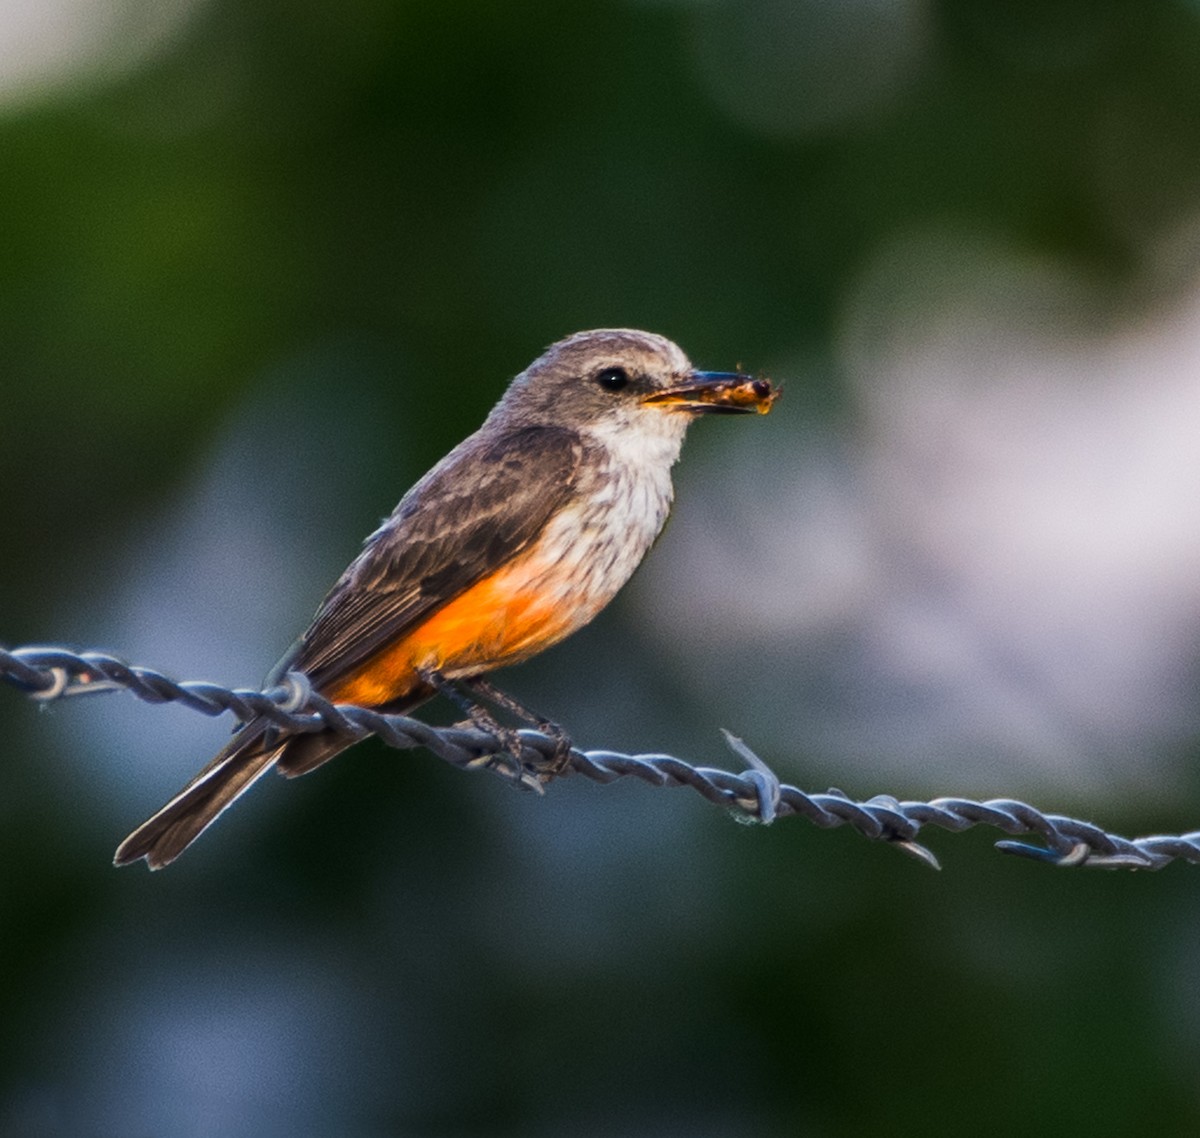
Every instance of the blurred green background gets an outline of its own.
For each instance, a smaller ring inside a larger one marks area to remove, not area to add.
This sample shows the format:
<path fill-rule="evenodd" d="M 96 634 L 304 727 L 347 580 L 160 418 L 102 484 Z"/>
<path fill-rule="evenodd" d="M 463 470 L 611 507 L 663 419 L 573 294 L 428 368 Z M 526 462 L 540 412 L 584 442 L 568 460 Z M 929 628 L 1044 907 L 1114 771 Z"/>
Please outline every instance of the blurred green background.
<path fill-rule="evenodd" d="M 1195 3 L 641 0 L 563 5 L 373 0 L 337 4 L 42 0 L 0 6 L 0 532 L 0 641 L 101 647 L 182 677 L 254 685 L 302 628 L 328 585 L 405 488 L 481 419 L 511 377 L 553 340 L 584 327 L 641 326 L 676 338 L 702 367 L 764 370 L 787 386 L 771 419 L 701 423 L 684 450 L 674 522 L 629 590 L 573 641 L 502 677 L 504 687 L 567 726 L 581 746 L 665 752 L 730 767 L 717 727 L 743 735 L 789 782 L 865 795 L 1008 794 L 1131 833 L 1187 830 L 1200 814 L 1195 697 L 1200 665 L 1200 8 Z M 0 691 L 7 748 L 0 808 L 0 1135 L 790 1135 L 1200 1132 L 1200 973 L 1195 869 L 1151 875 L 1060 872 L 996 855 L 987 832 L 929 837 L 947 868 L 938 875 L 843 831 L 739 827 L 693 795 L 566 780 L 541 799 L 370 743 L 296 784 L 268 779 L 167 873 L 108 867 L 116 841 L 178 789 L 221 743 L 229 724 L 115 697 L 40 709 Z"/>

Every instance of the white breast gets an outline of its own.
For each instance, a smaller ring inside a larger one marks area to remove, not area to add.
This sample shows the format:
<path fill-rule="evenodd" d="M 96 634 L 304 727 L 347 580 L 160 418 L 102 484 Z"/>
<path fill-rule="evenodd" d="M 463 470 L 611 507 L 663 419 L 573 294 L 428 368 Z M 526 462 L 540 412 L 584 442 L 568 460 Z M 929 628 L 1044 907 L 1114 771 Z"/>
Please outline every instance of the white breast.
<path fill-rule="evenodd" d="M 592 453 L 601 459 L 587 477 L 581 478 L 580 497 L 550 522 L 539 546 L 546 560 L 557 565 L 552 585 L 578 608 L 572 628 L 582 627 L 604 607 L 628 580 L 662 530 L 674 499 L 670 468 L 678 457 L 687 421 L 684 415 L 640 410 L 630 416 L 631 421 L 589 430 L 590 441 L 598 445 Z"/>

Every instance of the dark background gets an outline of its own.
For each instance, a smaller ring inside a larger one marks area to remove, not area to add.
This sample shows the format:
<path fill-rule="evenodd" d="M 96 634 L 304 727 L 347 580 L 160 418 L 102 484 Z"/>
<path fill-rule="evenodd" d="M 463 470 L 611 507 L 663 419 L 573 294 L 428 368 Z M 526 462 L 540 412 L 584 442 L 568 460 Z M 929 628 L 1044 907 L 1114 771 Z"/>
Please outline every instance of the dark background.
<path fill-rule="evenodd" d="M 854 793 L 1013 795 L 1129 833 L 1186 830 L 1197 818 L 1200 345 L 1200 9 L 1190 3 L 918 3 L 642 0 L 568 5 L 430 2 L 69 4 L 13 8 L 0 31 L 0 533 L 0 641 L 101 647 L 182 677 L 254 685 L 305 624 L 327 586 L 406 487 L 481 419 L 511 377 L 551 341 L 585 326 L 641 326 L 675 337 L 702 367 L 759 369 L 786 383 L 774 416 L 701 423 L 684 451 L 674 523 L 634 582 L 591 628 L 502 681 L 590 747 L 659 751 L 730 767 L 717 727 L 741 734 L 790 782 Z M 1187 1135 L 1200 1130 L 1197 870 L 1176 866 L 1158 875 L 1055 870 L 993 853 L 994 833 L 932 834 L 940 875 L 844 831 L 737 826 L 693 794 L 565 781 L 541 799 L 370 742 L 307 780 L 266 780 L 170 871 L 111 870 L 111 850 L 218 748 L 229 724 L 116 696 L 41 709 L 0 691 L 6 746 L 0 809 L 0 1133 L 7 1135 L 781 1135 L 1077 1133 Z"/>

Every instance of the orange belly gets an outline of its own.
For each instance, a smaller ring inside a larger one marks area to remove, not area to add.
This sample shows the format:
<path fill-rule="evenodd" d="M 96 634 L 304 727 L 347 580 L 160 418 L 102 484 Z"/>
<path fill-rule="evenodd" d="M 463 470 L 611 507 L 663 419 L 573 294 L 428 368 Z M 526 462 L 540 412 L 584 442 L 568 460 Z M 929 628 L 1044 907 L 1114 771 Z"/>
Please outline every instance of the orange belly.
<path fill-rule="evenodd" d="M 550 566 L 535 555 L 523 558 L 477 583 L 334 685 L 325 693 L 330 700 L 375 707 L 404 697 L 421 685 L 419 671 L 439 670 L 449 678 L 483 673 L 499 666 L 524 660 L 559 640 L 594 615 L 595 607 L 582 597 L 573 598 L 571 589 L 563 587 L 561 566 Z"/>

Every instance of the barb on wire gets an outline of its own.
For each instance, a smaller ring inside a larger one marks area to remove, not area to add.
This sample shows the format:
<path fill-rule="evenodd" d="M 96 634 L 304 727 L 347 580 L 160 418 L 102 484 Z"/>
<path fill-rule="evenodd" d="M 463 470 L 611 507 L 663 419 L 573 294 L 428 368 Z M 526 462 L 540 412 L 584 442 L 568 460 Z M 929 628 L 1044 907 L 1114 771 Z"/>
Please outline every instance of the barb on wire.
<path fill-rule="evenodd" d="M 1200 832 L 1127 839 L 1080 820 L 1040 811 L 1024 802 L 1008 799 L 974 800 L 944 796 L 928 802 L 901 801 L 887 794 L 858 802 L 839 790 L 811 794 L 785 783 L 740 739 L 725 731 L 726 744 L 749 768 L 741 773 L 696 766 L 665 754 L 628 755 L 610 751 L 572 749 L 567 770 L 604 785 L 630 775 L 656 787 L 688 786 L 741 821 L 765 823 L 794 814 L 825 830 L 847 825 L 866 838 L 884 841 L 933 868 L 940 868 L 936 856 L 916 839 L 926 825 L 958 832 L 983 824 L 1009 835 L 1031 835 L 1041 843 L 998 840 L 998 850 L 1059 866 L 1159 869 L 1175 860 L 1200 863 Z M 491 769 L 523 788 L 542 792 L 558 741 L 536 731 L 520 730 L 521 755 L 506 755 L 503 741 L 476 727 L 435 727 L 418 720 L 350 705 L 333 705 L 312 690 L 305 677 L 291 672 L 280 685 L 264 690 L 226 688 L 212 683 L 175 681 L 160 673 L 100 652 L 78 653 L 52 646 L 0 650 L 0 679 L 42 702 L 124 689 L 148 703 L 176 702 L 212 717 L 229 712 L 242 721 L 259 716 L 292 733 L 331 729 L 358 740 L 373 735 L 399 750 L 422 747 L 460 769 Z"/>

